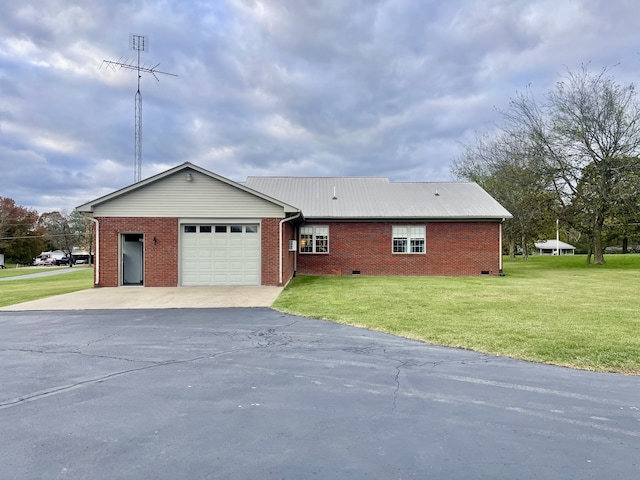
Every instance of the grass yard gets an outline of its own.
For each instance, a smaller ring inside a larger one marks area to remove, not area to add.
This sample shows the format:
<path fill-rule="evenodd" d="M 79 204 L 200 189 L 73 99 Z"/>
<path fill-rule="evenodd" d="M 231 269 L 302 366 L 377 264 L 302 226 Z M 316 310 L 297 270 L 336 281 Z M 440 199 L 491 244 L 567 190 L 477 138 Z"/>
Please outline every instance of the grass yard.
<path fill-rule="evenodd" d="M 76 291 L 91 288 L 93 284 L 93 268 L 89 267 L 74 267 L 72 272 L 49 276 L 40 278 L 24 279 L 25 280 L 18 279 L 0 282 L 0 307 L 37 299 Z M 14 269 L 0 270 L 0 277 L 8 277 L 13 275 L 5 275 L 5 273 L 19 271 L 23 275 L 34 273 L 41 271 L 51 271 L 53 267 L 39 269 Z M 68 269 L 70 267 L 60 267 Z"/>
<path fill-rule="evenodd" d="M 273 307 L 284 312 L 319 318 L 381 331 L 436 344 L 463 348 L 492 354 L 589 370 L 640 374 L 640 255 L 609 255 L 605 266 L 585 265 L 585 256 L 532 257 L 528 260 L 505 261 L 503 277 L 295 277 L 276 301 Z"/>

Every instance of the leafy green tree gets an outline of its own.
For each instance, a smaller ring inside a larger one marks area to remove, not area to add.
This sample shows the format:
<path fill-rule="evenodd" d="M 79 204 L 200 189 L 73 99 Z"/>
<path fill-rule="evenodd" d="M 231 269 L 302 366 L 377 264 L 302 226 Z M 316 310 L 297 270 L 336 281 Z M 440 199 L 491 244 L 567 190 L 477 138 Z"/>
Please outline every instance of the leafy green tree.
<path fill-rule="evenodd" d="M 76 230 L 71 220 L 71 216 L 65 211 L 60 212 L 55 211 L 42 214 L 40 218 L 40 223 L 46 230 L 46 236 L 49 243 L 54 249 L 61 250 L 69 260 L 69 266 L 72 267 L 73 263 L 71 260 L 72 256 L 73 247 L 78 245 L 80 234 L 81 232 Z"/>
<path fill-rule="evenodd" d="M 40 253 L 45 246 L 45 241 L 43 237 L 43 231 L 38 226 L 38 213 L 34 210 L 17 205 L 13 199 L 5 197 L 0 197 L 0 252 L 4 253 L 5 257 L 9 258 L 18 262 L 30 262 L 36 255 Z"/>
<path fill-rule="evenodd" d="M 574 223 L 584 228 L 590 242 L 594 264 L 604 264 L 603 227 L 613 208 L 621 199 L 618 178 L 620 171 L 625 169 L 630 157 L 635 157 L 640 150 L 640 105 L 633 85 L 620 85 L 609 75 L 606 69 L 593 75 L 584 65 L 579 72 L 568 71 L 566 75 L 547 96 L 544 103 L 538 102 L 531 93 L 518 95 L 511 100 L 510 107 L 504 114 L 508 129 L 527 142 L 527 148 L 540 152 L 546 170 L 553 179 L 555 193 L 559 204 L 580 220 Z"/>
<path fill-rule="evenodd" d="M 613 181 L 614 201 L 610 208 L 608 217 L 605 221 L 605 238 L 608 242 L 619 242 L 622 246 L 622 253 L 628 253 L 629 239 L 633 239 L 637 242 L 640 235 L 640 157 L 631 157 L 620 161 Z"/>

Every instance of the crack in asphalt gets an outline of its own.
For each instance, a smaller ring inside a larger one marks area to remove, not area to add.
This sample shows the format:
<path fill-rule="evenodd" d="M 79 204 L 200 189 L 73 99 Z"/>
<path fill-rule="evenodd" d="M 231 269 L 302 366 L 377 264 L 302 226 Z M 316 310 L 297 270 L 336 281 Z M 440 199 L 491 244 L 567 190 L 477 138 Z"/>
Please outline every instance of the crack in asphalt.
<path fill-rule="evenodd" d="M 267 348 L 277 346 L 286 346 L 292 344 L 292 336 L 287 333 L 282 333 L 277 330 L 280 328 L 290 327 L 298 323 L 298 319 L 287 324 L 277 325 L 272 327 L 257 329 L 250 332 L 245 336 L 249 340 L 258 340 L 257 345 L 260 348 Z M 266 341 L 266 343 L 262 343 L 262 341 Z"/>
<path fill-rule="evenodd" d="M 397 401 L 398 396 L 400 389 L 400 376 L 402 367 L 406 366 L 406 362 L 403 362 L 396 366 L 396 374 L 394 378 L 395 383 L 396 387 L 393 394 L 393 400 L 392 411 L 396 411 Z"/>
<path fill-rule="evenodd" d="M 25 349 L 20 349 L 14 348 L 12 349 L 0 349 L 0 351 L 13 351 L 31 353 L 35 353 L 47 355 L 57 355 L 64 354 L 77 355 L 89 357 L 118 360 L 129 362 L 150 363 L 156 363 L 149 360 L 141 360 L 122 357 L 103 355 L 85 353 L 80 351 L 72 350 L 47 350 Z"/>
<path fill-rule="evenodd" d="M 13 407 L 68 391 L 73 389 L 92 384 L 99 383 L 124 375 L 141 371 L 151 369 L 179 364 L 190 363 L 205 359 L 210 359 L 240 351 L 252 349 L 256 347 L 246 347 L 248 348 L 233 349 L 212 354 L 202 355 L 188 359 L 178 360 L 170 360 L 162 362 L 154 362 L 153 364 L 125 370 L 110 373 L 93 378 L 87 379 L 70 384 L 51 388 L 41 391 L 21 396 L 17 398 L 0 403 L 0 410 Z"/>
<path fill-rule="evenodd" d="M 398 363 L 395 368 L 396 372 L 394 378 L 395 388 L 393 394 L 392 411 L 396 411 L 398 397 L 401 389 L 400 377 L 403 369 L 407 367 L 423 367 L 430 365 L 434 368 L 441 365 L 448 364 L 470 365 L 480 362 L 487 363 L 492 356 L 484 354 L 478 356 L 480 357 L 472 361 L 442 361 L 432 362 L 428 361 L 424 362 L 415 362 L 410 359 L 402 360 L 391 355 L 384 348 L 382 357 L 390 361 Z"/>
<path fill-rule="evenodd" d="M 169 361 L 122 371 L 114 372 L 94 378 L 84 380 L 67 385 L 55 387 L 19 397 L 15 399 L 0 403 L 0 409 L 12 407 L 31 401 L 40 399 L 86 385 L 97 383 L 113 378 L 131 373 L 158 367 L 180 363 L 185 363 L 185 361 Z M 194 361 L 203 357 L 187 360 Z"/>
<path fill-rule="evenodd" d="M 119 335 L 126 330 L 129 327 L 125 327 L 111 334 L 105 335 L 99 338 L 89 342 L 84 345 L 84 347 L 87 347 L 92 345 L 106 340 Z"/>
<path fill-rule="evenodd" d="M 251 340 L 257 340 L 257 346 L 260 348 L 268 348 L 276 346 L 285 346 L 290 344 L 292 340 L 290 336 L 279 332 L 274 328 L 268 328 L 265 330 L 258 330 L 250 333 L 247 337 Z"/>

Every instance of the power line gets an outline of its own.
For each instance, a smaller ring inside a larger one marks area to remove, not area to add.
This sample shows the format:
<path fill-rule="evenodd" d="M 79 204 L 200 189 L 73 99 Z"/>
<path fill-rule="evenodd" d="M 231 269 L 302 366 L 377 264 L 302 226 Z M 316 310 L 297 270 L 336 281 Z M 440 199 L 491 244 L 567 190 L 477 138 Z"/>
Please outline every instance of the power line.
<path fill-rule="evenodd" d="M 77 234 L 73 233 L 75 234 L 56 234 L 34 235 L 26 236 L 4 237 L 0 237 L 0 240 L 5 240 L 26 239 L 49 238 L 54 237 L 69 237 L 71 236 L 78 237 L 82 236 L 82 233 Z"/>

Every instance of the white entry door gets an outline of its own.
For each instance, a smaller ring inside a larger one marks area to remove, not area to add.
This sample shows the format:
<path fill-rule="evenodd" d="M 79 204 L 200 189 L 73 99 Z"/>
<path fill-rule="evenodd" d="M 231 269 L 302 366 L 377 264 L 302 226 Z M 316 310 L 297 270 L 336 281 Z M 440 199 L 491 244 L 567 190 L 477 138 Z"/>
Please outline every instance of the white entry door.
<path fill-rule="evenodd" d="M 186 286 L 233 285 L 260 285 L 260 242 L 259 225 L 255 224 L 181 224 L 181 285 Z"/>

